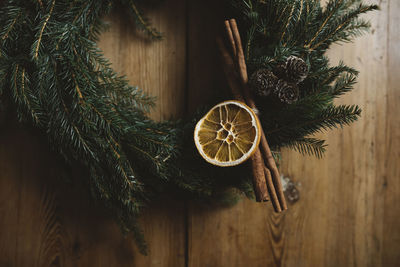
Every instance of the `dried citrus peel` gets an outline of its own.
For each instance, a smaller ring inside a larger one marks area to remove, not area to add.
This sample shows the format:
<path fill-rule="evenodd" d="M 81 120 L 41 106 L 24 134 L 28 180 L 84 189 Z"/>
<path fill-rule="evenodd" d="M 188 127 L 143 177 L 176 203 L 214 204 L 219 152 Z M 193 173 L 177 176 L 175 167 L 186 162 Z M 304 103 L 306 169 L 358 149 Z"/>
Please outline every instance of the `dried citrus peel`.
<path fill-rule="evenodd" d="M 244 162 L 254 153 L 259 144 L 261 134 L 259 121 L 252 109 L 242 102 L 234 100 L 230 100 L 221 103 L 212 108 L 196 125 L 194 133 L 194 140 L 197 148 L 201 156 L 208 162 L 215 165 L 223 167 L 235 166 Z"/>

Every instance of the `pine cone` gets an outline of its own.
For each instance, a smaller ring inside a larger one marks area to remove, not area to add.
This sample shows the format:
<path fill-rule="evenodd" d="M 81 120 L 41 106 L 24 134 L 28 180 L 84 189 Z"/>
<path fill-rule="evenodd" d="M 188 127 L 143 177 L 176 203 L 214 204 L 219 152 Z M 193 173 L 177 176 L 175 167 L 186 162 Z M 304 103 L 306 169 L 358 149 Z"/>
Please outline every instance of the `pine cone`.
<path fill-rule="evenodd" d="M 286 61 L 285 66 L 285 72 L 286 80 L 293 83 L 297 84 L 301 82 L 307 77 L 308 73 L 308 66 L 306 62 L 302 59 L 298 57 L 294 56 L 289 56 Z"/>
<path fill-rule="evenodd" d="M 278 79 L 270 70 L 266 69 L 260 69 L 252 74 L 252 75 L 249 82 L 251 88 L 255 94 L 255 95 L 262 96 L 268 96 L 273 90 L 276 86 Z"/>
<path fill-rule="evenodd" d="M 299 96 L 299 89 L 297 85 L 293 83 L 289 83 L 283 80 L 279 80 L 274 91 L 275 95 L 281 100 L 279 101 L 289 104 L 291 104 L 297 101 Z"/>

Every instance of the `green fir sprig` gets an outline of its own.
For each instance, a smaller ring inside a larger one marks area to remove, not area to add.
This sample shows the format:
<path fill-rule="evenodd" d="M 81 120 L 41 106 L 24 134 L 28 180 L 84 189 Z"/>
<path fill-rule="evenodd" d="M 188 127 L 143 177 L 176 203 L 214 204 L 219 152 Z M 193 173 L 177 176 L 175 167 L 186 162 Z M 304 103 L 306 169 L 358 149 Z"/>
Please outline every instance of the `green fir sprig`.
<path fill-rule="evenodd" d="M 349 42 L 369 29 L 370 23 L 359 17 L 363 13 L 379 8 L 375 5 L 364 5 L 361 0 L 329 0 L 324 8 L 318 0 L 277 0 L 273 1 L 235 0 L 233 3 L 243 32 L 247 32 L 245 41 L 247 54 L 247 61 L 251 72 L 263 68 L 273 69 L 291 55 L 295 55 L 304 59 L 310 68 L 307 78 L 298 85 L 301 96 L 297 103 L 290 105 L 283 105 L 270 99 L 258 101 L 257 105 L 261 112 L 261 119 L 268 139 L 273 146 L 277 147 L 288 146 L 302 153 L 321 156 L 326 146 L 325 142 L 309 137 L 314 133 L 323 130 L 340 127 L 356 120 L 362 112 L 358 106 L 335 106 L 332 100 L 352 90 L 358 74 L 356 70 L 340 62 L 338 66 L 330 66 L 328 58 L 323 56 L 332 43 Z"/>

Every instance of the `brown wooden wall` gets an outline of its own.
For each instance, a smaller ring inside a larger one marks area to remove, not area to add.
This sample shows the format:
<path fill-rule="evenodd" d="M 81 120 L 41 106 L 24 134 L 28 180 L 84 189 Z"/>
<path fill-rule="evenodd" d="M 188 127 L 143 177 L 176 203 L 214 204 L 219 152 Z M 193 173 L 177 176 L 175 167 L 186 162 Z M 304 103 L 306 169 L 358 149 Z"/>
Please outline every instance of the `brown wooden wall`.
<path fill-rule="evenodd" d="M 141 219 L 151 251 L 147 258 L 138 253 L 131 239 L 122 236 L 117 225 L 92 204 L 87 191 L 79 185 L 63 182 L 58 164 L 44 142 L 36 132 L 21 128 L 12 123 L 0 126 L 0 267 L 51 266 L 170 266 L 174 267 L 239 266 L 400 266 L 400 0 L 380 0 L 381 11 L 371 14 L 372 34 L 358 39 L 355 43 L 336 47 L 329 53 L 333 61 L 343 60 L 361 71 L 356 90 L 339 101 L 341 103 L 357 103 L 363 108 L 363 116 L 360 121 L 349 127 L 324 134 L 330 144 L 328 152 L 322 161 L 284 150 L 282 172 L 298 183 L 301 198 L 282 215 L 274 214 L 270 205 L 253 203 L 246 200 L 230 209 L 200 207 L 194 204 L 175 203 L 160 201 L 149 208 Z M 218 66 L 214 37 L 223 17 L 221 8 L 209 8 L 219 1 L 166 0 L 161 6 L 148 12 L 155 26 L 166 34 L 163 42 L 147 42 L 135 33 L 134 27 L 117 14 L 108 19 L 112 24 L 111 30 L 102 36 L 101 46 L 117 70 L 127 75 L 130 81 L 158 98 L 158 106 L 151 116 L 156 119 L 179 117 L 204 102 L 213 90 L 218 90 L 223 82 L 221 71 Z"/>

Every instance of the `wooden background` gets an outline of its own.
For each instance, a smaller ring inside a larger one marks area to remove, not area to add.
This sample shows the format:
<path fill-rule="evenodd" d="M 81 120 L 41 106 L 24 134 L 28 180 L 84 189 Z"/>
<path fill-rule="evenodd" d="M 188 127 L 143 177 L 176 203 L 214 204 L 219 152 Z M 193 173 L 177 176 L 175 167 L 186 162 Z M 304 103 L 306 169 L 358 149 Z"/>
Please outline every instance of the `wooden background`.
<path fill-rule="evenodd" d="M 115 223 L 93 206 L 86 190 L 74 183 L 65 183 L 56 160 L 39 135 L 34 131 L 20 128 L 14 124 L 0 125 L 0 266 L 170 266 L 174 267 L 231 266 L 400 266 L 400 69 L 400 2 L 396 0 L 380 0 L 381 11 L 369 15 L 373 26 L 372 34 L 358 39 L 355 43 L 335 47 L 329 55 L 335 63 L 341 59 L 362 72 L 356 90 L 342 99 L 340 103 L 357 103 L 363 108 L 363 116 L 360 121 L 349 127 L 324 134 L 330 145 L 328 152 L 323 160 L 300 156 L 295 152 L 284 151 L 282 172 L 299 184 L 300 200 L 282 215 L 275 215 L 269 205 L 253 203 L 247 200 L 230 209 L 199 207 L 193 204 L 158 202 L 151 206 L 141 219 L 151 251 L 147 258 L 139 254 L 130 238 L 124 238 Z M 111 30 L 102 36 L 101 46 L 117 70 L 127 75 L 130 81 L 158 98 L 158 108 L 151 114 L 155 120 L 181 116 L 206 100 L 212 90 L 218 90 L 223 81 L 217 62 L 217 55 L 214 43 L 217 25 L 221 24 L 223 11 L 219 7 L 210 9 L 217 1 L 166 0 L 159 8 L 147 11 L 154 25 L 167 35 L 163 42 L 147 42 L 137 35 L 132 24 L 123 19 L 121 14 L 115 14 L 108 19 L 112 24 Z"/>

